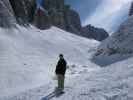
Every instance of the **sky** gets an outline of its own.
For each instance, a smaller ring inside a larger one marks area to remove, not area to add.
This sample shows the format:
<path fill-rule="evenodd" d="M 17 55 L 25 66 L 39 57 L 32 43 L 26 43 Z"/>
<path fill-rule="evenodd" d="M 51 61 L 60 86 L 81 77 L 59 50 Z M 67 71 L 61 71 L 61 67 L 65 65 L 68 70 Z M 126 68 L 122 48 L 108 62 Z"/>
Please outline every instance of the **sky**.
<path fill-rule="evenodd" d="M 42 7 L 43 3 L 44 0 L 36 0 L 37 8 Z"/>
<path fill-rule="evenodd" d="M 131 3 L 132 0 L 66 0 L 66 3 L 70 4 L 71 6 L 72 4 L 72 8 L 78 11 L 80 15 L 83 27 L 84 26 L 88 24 L 91 24 L 97 27 L 103 28 L 107 30 L 109 32 L 113 32 L 117 30 L 119 26 L 123 21 L 127 19 L 129 10 Z"/>
<path fill-rule="evenodd" d="M 65 0 L 66 5 L 67 4 L 70 4 L 72 8 L 76 10 L 79 13 L 81 20 L 83 26 L 90 24 L 94 26 L 99 28 L 103 28 L 110 33 L 112 33 L 116 31 L 117 31 L 118 28 L 122 22 L 128 18 L 128 14 L 131 3 L 133 0 Z M 44 0 L 37 0 L 37 1 L 39 5 L 37 6 L 40 6 L 42 1 Z"/>
<path fill-rule="evenodd" d="M 66 3 L 72 5 L 72 8 L 78 11 L 82 20 L 86 19 L 89 15 L 95 11 L 98 5 L 100 5 L 100 4 L 102 0 L 65 0 Z"/>

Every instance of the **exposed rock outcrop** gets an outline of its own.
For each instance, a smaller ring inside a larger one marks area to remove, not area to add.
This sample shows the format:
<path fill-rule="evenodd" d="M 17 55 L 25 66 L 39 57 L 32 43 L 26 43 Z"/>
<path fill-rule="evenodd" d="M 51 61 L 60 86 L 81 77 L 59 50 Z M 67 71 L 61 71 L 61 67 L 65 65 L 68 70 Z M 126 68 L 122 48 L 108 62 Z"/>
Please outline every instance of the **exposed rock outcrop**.
<path fill-rule="evenodd" d="M 133 56 L 133 16 L 131 16 L 131 17 L 127 19 L 124 23 L 122 23 L 118 31 L 111 36 L 109 38 L 102 42 L 94 56 L 92 60 L 98 64 L 102 66 L 107 66 L 105 65 L 111 64 L 118 61 L 126 59 Z"/>
<path fill-rule="evenodd" d="M 46 28 L 44 24 L 49 25 L 53 25 L 65 30 L 76 34 L 82 36 L 89 38 L 95 39 L 99 41 L 103 40 L 109 36 L 107 32 L 103 29 L 96 28 L 89 25 L 85 27 L 82 28 L 81 22 L 79 14 L 68 5 L 66 5 L 64 4 L 64 0 L 46 0 L 42 3 L 44 4 L 42 10 L 43 10 L 48 13 L 46 14 L 41 17 L 44 21 L 37 22 L 39 21 L 38 19 L 34 19 L 34 21 L 38 23 L 37 25 L 36 23 L 34 24 L 40 27 L 45 29 Z M 48 18 L 44 16 L 46 16 L 46 15 L 49 16 L 49 21 Z"/>
<path fill-rule="evenodd" d="M 37 28 L 42 29 L 46 29 L 51 27 L 52 25 L 60 28 L 72 33 L 89 38 L 91 38 L 95 39 L 99 41 L 103 40 L 108 37 L 108 36 L 107 32 L 102 29 L 98 29 L 89 25 L 85 27 L 82 28 L 82 27 L 79 14 L 68 5 L 64 4 L 64 0 L 42 0 L 41 4 L 36 3 L 36 0 L 3 0 L 1 1 L 2 6 L 1 6 L 3 10 L 1 11 L 0 12 L 2 16 L 6 16 L 6 19 L 2 18 L 0 20 L 5 20 L 5 23 L 9 23 L 11 22 L 6 22 L 8 18 L 9 17 L 13 16 L 14 13 L 16 20 L 18 24 L 23 25 L 27 25 L 32 24 L 36 26 Z M 1 26 L 5 26 L 4 23 L 1 23 Z M 7 8 L 7 5 L 11 5 L 10 7 L 8 6 Z M 4 3 L 4 7 L 3 5 Z M 10 17 L 9 19 L 11 19 Z M 8 15 L 5 15 L 6 14 Z"/>
<path fill-rule="evenodd" d="M 35 0 L 9 0 L 12 6 L 13 10 L 15 14 L 16 19 L 19 24 L 28 24 L 28 23 L 33 21 L 34 14 L 36 7 L 36 5 Z"/>
<path fill-rule="evenodd" d="M 64 0 L 46 0 L 42 3 L 44 4 L 42 10 L 43 10 L 48 13 L 49 19 L 50 19 L 49 23 L 52 25 L 56 26 L 60 28 L 73 33 L 80 34 L 81 26 L 80 18 L 78 13 L 75 11 L 71 9 L 69 5 L 65 5 L 64 2 Z M 48 24 L 47 21 L 46 22 L 44 21 L 44 24 L 47 24 Z M 47 20 L 47 19 L 45 16 L 44 19 L 45 20 Z M 45 27 L 42 23 L 42 27 L 44 26 L 44 29 Z M 35 19 L 36 21 L 34 22 L 37 22 L 37 20 Z M 37 25 L 36 23 L 35 25 Z"/>
<path fill-rule="evenodd" d="M 50 17 L 46 11 L 45 10 L 37 9 L 35 13 L 34 20 L 34 25 L 38 28 L 43 30 L 44 29 L 48 29 L 51 25 Z"/>
<path fill-rule="evenodd" d="M 100 41 L 101 41 L 107 38 L 109 35 L 104 29 L 99 28 L 95 28 L 95 27 L 91 25 L 88 25 L 82 28 L 82 32 L 83 36 L 94 39 Z"/>
<path fill-rule="evenodd" d="M 132 16 L 133 14 L 133 2 L 132 2 L 129 13 L 129 16 Z"/>
<path fill-rule="evenodd" d="M 58 9 L 59 10 L 55 9 L 52 9 L 48 10 L 48 13 L 50 17 L 51 24 L 58 27 L 62 29 L 66 29 L 64 17 L 64 12 L 63 11 Z"/>
<path fill-rule="evenodd" d="M 1 0 L 0 3 L 0 27 L 10 27 L 14 25 L 15 21 L 15 20 L 12 9 L 8 0 Z"/>
<path fill-rule="evenodd" d="M 43 3 L 43 7 L 47 10 L 53 9 L 57 9 L 60 10 L 58 9 L 62 10 L 63 9 L 65 4 L 64 5 L 64 0 L 44 0 Z"/>
<path fill-rule="evenodd" d="M 66 30 L 73 33 L 78 33 L 76 34 L 83 35 L 79 33 L 81 33 L 81 28 L 82 28 L 80 19 L 79 14 L 75 11 L 71 9 L 67 8 L 69 9 L 66 8 L 64 14 L 65 12 L 65 18 Z"/>

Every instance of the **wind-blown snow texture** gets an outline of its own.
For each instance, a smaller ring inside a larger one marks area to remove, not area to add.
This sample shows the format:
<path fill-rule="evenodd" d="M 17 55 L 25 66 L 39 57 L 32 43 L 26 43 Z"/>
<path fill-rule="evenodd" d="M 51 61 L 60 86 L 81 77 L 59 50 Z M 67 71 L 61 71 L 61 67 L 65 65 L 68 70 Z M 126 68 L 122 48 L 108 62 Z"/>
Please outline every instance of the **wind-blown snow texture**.
<path fill-rule="evenodd" d="M 96 49 L 94 48 L 99 44 L 97 41 L 91 40 L 86 39 L 72 34 L 64 31 L 57 28 L 53 27 L 49 30 L 41 31 L 33 27 L 27 29 L 22 27 L 18 27 L 18 29 L 14 29 L 10 30 L 0 29 L 0 100 L 5 96 L 10 96 L 14 94 L 43 85 L 48 84 L 52 81 L 50 81 L 54 75 L 54 71 L 56 63 L 58 59 L 58 55 L 59 53 L 63 53 L 68 61 L 69 66 L 70 65 L 78 65 L 80 70 L 80 66 L 84 66 L 88 65 L 90 66 L 88 70 L 91 70 L 96 68 L 91 66 L 97 66 L 88 61 L 90 54 L 88 54 L 88 52 L 92 52 Z M 48 91 L 45 88 L 44 91 Z M 76 71 L 72 72 L 70 73 L 76 73 L 74 72 Z M 45 87 L 49 87 L 49 85 Z"/>

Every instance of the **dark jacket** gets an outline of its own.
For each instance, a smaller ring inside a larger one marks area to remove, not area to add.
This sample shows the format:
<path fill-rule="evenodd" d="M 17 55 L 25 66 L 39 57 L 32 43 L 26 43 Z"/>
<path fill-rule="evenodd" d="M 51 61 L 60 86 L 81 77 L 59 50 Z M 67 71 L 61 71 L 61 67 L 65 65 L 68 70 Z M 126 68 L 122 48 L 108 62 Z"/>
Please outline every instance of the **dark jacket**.
<path fill-rule="evenodd" d="M 65 75 L 66 70 L 66 66 L 67 64 L 65 60 L 66 59 L 59 59 L 58 64 L 57 62 L 55 73 L 58 74 Z"/>

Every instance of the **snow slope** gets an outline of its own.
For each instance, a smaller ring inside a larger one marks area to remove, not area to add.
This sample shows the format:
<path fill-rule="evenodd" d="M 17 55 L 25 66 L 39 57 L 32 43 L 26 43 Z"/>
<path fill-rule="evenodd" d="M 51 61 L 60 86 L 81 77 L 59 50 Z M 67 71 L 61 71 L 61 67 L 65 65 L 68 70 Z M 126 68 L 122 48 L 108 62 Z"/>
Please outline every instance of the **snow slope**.
<path fill-rule="evenodd" d="M 99 43 L 93 40 L 89 40 L 66 32 L 54 27 L 50 29 L 45 31 L 41 31 L 31 27 L 32 28 L 26 29 L 21 27 L 21 30 L 0 30 L 0 47 L 1 45 L 0 52 L 0 69 L 1 67 L 0 74 L 0 100 L 45 100 L 45 97 L 50 94 L 55 89 L 56 83 L 52 78 L 53 73 L 57 59 L 57 55 L 61 52 L 64 53 L 66 58 L 69 62 L 70 67 L 67 72 L 65 86 L 65 94 L 59 97 L 54 97 L 48 100 L 133 100 L 133 83 L 132 85 L 133 79 L 133 58 L 127 59 L 113 64 L 104 68 L 98 68 L 96 65 L 89 61 L 96 48 Z"/>
<path fill-rule="evenodd" d="M 92 60 L 93 61 L 98 64 L 102 66 L 107 66 L 108 64 L 112 64 L 112 63 L 126 59 L 130 57 L 133 57 L 133 16 L 129 17 L 125 22 L 123 22 L 117 32 L 115 33 L 104 41 L 102 42 L 97 51 Z"/>
<path fill-rule="evenodd" d="M 111 65 L 105 68 L 100 69 L 92 71 L 91 72 L 87 71 L 88 67 L 86 67 L 86 70 L 82 71 L 81 72 L 79 68 L 79 72 L 74 74 L 69 74 L 69 78 L 68 76 L 66 80 L 65 90 L 65 94 L 59 97 L 54 97 L 48 100 L 133 100 L 133 77 L 133 58 L 131 58 L 126 60 L 125 60 Z M 47 100 L 45 98 L 48 94 L 52 92 L 55 85 L 53 85 L 55 84 L 50 82 L 50 83 L 45 85 L 41 87 L 35 88 L 25 92 L 18 94 L 16 96 L 8 97 L 0 100 Z M 73 68 L 72 68 L 73 70 L 75 69 Z"/>
<path fill-rule="evenodd" d="M 46 85 L 54 81 L 51 81 L 53 76 L 54 76 L 54 71 L 56 63 L 58 59 L 58 55 L 59 53 L 63 53 L 68 61 L 68 65 L 74 65 L 78 65 L 78 69 L 82 71 L 86 69 L 82 69 L 81 66 L 89 66 L 88 70 L 86 71 L 90 71 L 94 69 L 97 69 L 97 66 L 89 61 L 91 55 L 99 43 L 97 41 L 91 40 L 86 39 L 72 34 L 64 31 L 57 28 L 53 27 L 49 30 L 41 31 L 31 26 L 32 27 L 25 29 L 27 28 L 19 27 L 18 25 L 18 29 L 14 29 L 10 30 L 0 29 L 0 99 L 6 96 L 10 96 L 33 88 L 38 87 L 42 85 Z M 76 68 L 73 72 L 73 70 L 68 71 L 68 75 L 69 73 L 73 74 L 76 73 Z M 90 52 L 92 53 L 87 53 Z"/>

